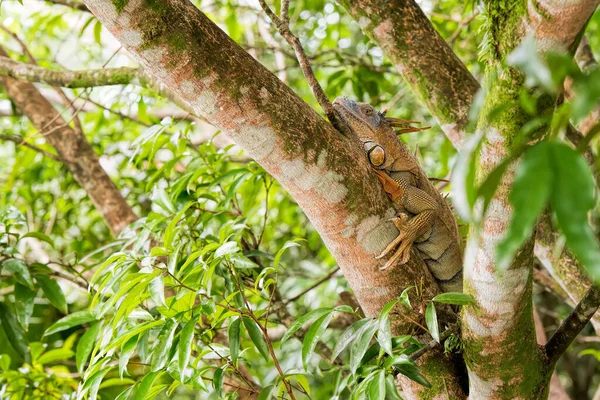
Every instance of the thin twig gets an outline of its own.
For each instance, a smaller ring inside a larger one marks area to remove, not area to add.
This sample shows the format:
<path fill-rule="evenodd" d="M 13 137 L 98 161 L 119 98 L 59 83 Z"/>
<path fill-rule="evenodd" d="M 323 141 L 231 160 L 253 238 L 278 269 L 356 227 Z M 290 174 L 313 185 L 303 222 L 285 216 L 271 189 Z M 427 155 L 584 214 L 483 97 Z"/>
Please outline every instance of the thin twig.
<path fill-rule="evenodd" d="M 454 324 L 449 327 L 443 332 L 440 335 L 440 340 L 439 342 L 432 340 L 428 343 L 425 346 L 409 356 L 409 360 L 415 361 L 428 351 L 432 350 L 438 346 L 440 346 L 443 341 L 453 334 L 457 333 L 459 329 L 459 324 Z"/>
<path fill-rule="evenodd" d="M 339 266 L 337 267 L 336 267 L 330 272 L 325 276 L 317 281 L 312 285 L 298 294 L 290 298 L 283 301 L 283 305 L 286 305 L 290 303 L 295 301 L 306 294 L 307 293 L 319 286 L 333 277 L 339 270 Z"/>
<path fill-rule="evenodd" d="M 452 44 L 458 37 L 463 29 L 479 14 L 479 10 L 475 9 L 473 13 L 468 17 L 460 22 L 457 28 L 454 32 L 447 40 L 447 44 Z"/>
<path fill-rule="evenodd" d="M 21 145 L 29 148 L 47 157 L 60 162 L 61 160 L 55 155 L 27 142 L 22 138 L 13 136 L 5 135 L 0 135 L 0 139 L 14 142 L 15 143 L 20 146 Z"/>
<path fill-rule="evenodd" d="M 600 290 L 597 286 L 593 285 L 588 291 L 566 319 L 562 323 L 549 340 L 545 346 L 547 356 L 551 365 L 553 365 L 567 349 L 572 342 L 589 321 L 600 306 Z"/>
<path fill-rule="evenodd" d="M 309 86 L 313 94 L 329 120 L 337 130 L 346 135 L 350 136 L 351 132 L 350 129 L 340 117 L 327 97 L 315 76 L 307 56 L 299 39 L 290 31 L 288 19 L 284 20 L 280 19 L 270 8 L 264 0 L 258 0 L 261 6 L 269 18 L 274 22 L 277 27 L 279 32 L 282 36 L 293 48 L 301 68 Z"/>

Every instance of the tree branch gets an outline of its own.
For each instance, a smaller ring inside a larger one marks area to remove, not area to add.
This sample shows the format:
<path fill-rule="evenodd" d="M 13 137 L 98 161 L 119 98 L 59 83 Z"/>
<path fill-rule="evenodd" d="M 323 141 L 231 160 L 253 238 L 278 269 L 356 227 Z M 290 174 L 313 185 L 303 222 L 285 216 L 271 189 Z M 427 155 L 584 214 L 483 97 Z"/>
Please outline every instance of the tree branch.
<path fill-rule="evenodd" d="M 290 44 L 294 51 L 302 71 L 313 94 L 329 120 L 334 126 L 338 130 L 347 136 L 351 134 L 350 130 L 338 115 L 319 83 L 315 76 L 307 56 L 303 48 L 299 38 L 292 33 L 289 27 L 289 16 L 287 15 L 289 4 L 289 0 L 284 1 L 282 5 L 282 20 L 270 9 L 265 0 L 258 0 L 261 6 L 269 18 L 274 22 L 283 38 Z"/>
<path fill-rule="evenodd" d="M 51 3 L 52 4 L 65 6 L 71 8 L 75 10 L 86 12 L 90 12 L 86 5 L 85 4 L 78 1 L 72 0 L 43 0 L 47 3 Z"/>
<path fill-rule="evenodd" d="M 14 142 L 16 144 L 19 146 L 22 145 L 42 154 L 47 157 L 52 159 L 56 161 L 60 161 L 60 159 L 55 155 L 27 142 L 22 138 L 13 136 L 5 135 L 0 135 L 0 139 Z"/>
<path fill-rule="evenodd" d="M 8 77 L 0 77 L 0 86 L 4 87 L 9 97 L 22 112 L 27 116 L 39 132 L 46 132 L 45 138 L 56 150 L 60 159 L 73 175 L 75 179 L 85 190 L 98 211 L 103 217 L 108 227 L 115 236 L 125 227 L 138 218 L 99 163 L 98 157 L 82 132 L 72 129 L 57 110 L 50 104 L 32 83 L 13 79 Z M 0 57 L 7 57 L 6 52 L 0 47 Z"/>
<path fill-rule="evenodd" d="M 546 353 L 550 363 L 554 365 L 556 362 L 567 349 L 574 339 L 590 320 L 591 318 L 598 309 L 600 305 L 600 288 L 594 285 L 588 291 L 566 319 L 562 323 L 545 346 Z"/>
<path fill-rule="evenodd" d="M 68 88 L 84 88 L 100 86 L 134 84 L 145 87 L 151 86 L 149 77 L 139 68 L 132 68 L 126 67 L 79 71 L 59 70 L 53 70 L 35 65 L 14 61 L 7 57 L 0 57 L 0 75 L 31 82 L 47 84 L 51 86 L 56 86 Z"/>

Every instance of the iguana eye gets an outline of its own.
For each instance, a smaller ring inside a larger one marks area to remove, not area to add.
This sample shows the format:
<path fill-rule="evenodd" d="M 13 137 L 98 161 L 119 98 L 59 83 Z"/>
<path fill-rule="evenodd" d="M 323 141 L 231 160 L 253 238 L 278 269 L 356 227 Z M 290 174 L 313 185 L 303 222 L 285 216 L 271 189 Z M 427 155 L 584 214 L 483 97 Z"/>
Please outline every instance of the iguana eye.
<path fill-rule="evenodd" d="M 364 113 L 368 116 L 372 115 L 373 114 L 373 110 L 370 108 L 365 108 L 364 111 Z"/>
<path fill-rule="evenodd" d="M 384 149 L 380 146 L 378 145 L 373 146 L 368 152 L 368 157 L 371 164 L 376 167 L 380 166 L 384 163 L 385 159 L 385 153 Z"/>

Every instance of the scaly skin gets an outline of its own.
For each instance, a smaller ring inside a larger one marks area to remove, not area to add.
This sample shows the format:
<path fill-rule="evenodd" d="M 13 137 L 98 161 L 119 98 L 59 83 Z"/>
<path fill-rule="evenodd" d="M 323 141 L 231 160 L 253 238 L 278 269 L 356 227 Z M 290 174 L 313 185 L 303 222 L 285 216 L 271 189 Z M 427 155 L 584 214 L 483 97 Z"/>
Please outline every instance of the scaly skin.
<path fill-rule="evenodd" d="M 408 125 L 411 121 L 385 117 L 385 113 L 377 112 L 370 104 L 356 102 L 340 96 L 333 103 L 334 107 L 346 123 L 362 142 L 370 162 L 379 180 L 397 208 L 398 214 L 393 220 L 400 233 L 396 239 L 392 241 L 378 258 L 382 258 L 391 255 L 382 269 L 398 264 L 405 264 L 412 255 L 421 257 L 437 280 L 441 290 L 447 292 L 462 292 L 462 240 L 459 234 L 454 217 L 445 200 L 430 182 L 425 174 L 403 143 L 397 138 L 397 134 L 418 131 L 424 128 L 415 128 Z M 402 128 L 394 131 L 395 126 Z"/>

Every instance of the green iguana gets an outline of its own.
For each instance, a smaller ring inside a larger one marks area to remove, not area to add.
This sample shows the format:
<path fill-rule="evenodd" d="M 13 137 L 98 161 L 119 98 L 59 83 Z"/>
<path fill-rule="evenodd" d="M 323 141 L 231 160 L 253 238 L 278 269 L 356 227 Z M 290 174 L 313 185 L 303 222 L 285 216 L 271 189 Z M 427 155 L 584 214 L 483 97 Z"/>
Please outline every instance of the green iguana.
<path fill-rule="evenodd" d="M 340 96 L 333 103 L 341 118 L 361 140 L 369 160 L 385 190 L 396 206 L 398 214 L 392 219 L 400 233 L 377 258 L 383 258 L 392 255 L 381 269 L 385 269 L 397 263 L 405 264 L 411 256 L 411 248 L 415 248 L 437 281 L 442 291 L 462 292 L 462 240 L 459 234 L 455 219 L 446 201 L 430 181 L 406 147 L 398 138 L 398 134 L 422 130 L 427 128 L 416 128 L 409 125 L 412 121 L 385 117 L 385 112 L 378 112 L 369 104 L 356 102 Z"/>

